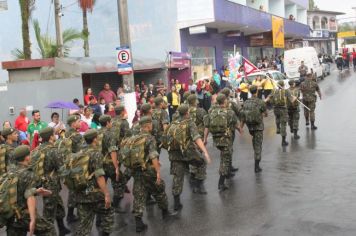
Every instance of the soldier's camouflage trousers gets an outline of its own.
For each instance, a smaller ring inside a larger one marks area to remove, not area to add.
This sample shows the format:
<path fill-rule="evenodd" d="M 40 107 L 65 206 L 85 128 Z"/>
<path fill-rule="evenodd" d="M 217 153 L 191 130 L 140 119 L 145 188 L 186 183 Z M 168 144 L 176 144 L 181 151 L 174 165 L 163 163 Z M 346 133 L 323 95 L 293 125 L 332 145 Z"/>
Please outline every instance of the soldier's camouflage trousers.
<path fill-rule="evenodd" d="M 206 164 L 200 153 L 195 149 L 189 149 L 189 153 L 187 150 L 187 154 L 183 155 L 180 151 L 169 151 L 169 158 L 171 162 L 170 174 L 173 175 L 172 195 L 176 196 L 182 193 L 184 182 L 184 176 L 185 170 L 189 169 L 189 164 L 196 167 L 195 179 L 200 180 L 204 180 L 206 177 Z M 187 158 L 189 155 L 189 159 Z"/>
<path fill-rule="evenodd" d="M 22 216 L 21 220 L 10 219 L 7 225 L 7 236 L 26 236 L 29 229 L 30 219 L 29 213 L 25 213 L 20 216 Z M 40 215 L 36 214 L 36 217 L 35 230 L 34 234 L 38 236 L 56 236 L 57 234 L 55 228 L 53 224 L 47 220 L 41 217 Z"/>
<path fill-rule="evenodd" d="M 285 136 L 287 135 L 286 130 L 287 123 L 288 119 L 288 112 L 287 108 L 281 108 L 275 107 L 274 110 L 276 126 L 277 126 L 277 132 L 279 129 L 281 136 Z"/>
<path fill-rule="evenodd" d="M 76 201 L 75 194 L 72 190 L 68 190 L 68 198 L 67 207 L 70 208 L 76 208 Z"/>
<path fill-rule="evenodd" d="M 133 205 L 133 212 L 135 217 L 142 217 L 146 204 L 147 194 L 151 194 L 156 200 L 160 209 L 168 209 L 168 199 L 165 190 L 165 182 L 161 179 L 159 186 L 156 182 L 157 178 L 156 172 L 153 169 L 145 171 L 133 171 L 134 184 L 133 185 L 133 194 L 134 198 Z"/>
<path fill-rule="evenodd" d="M 220 151 L 220 160 L 219 175 L 226 176 L 228 176 L 230 173 L 232 162 L 232 160 L 233 150 L 231 145 L 227 146 L 219 147 L 217 147 Z"/>
<path fill-rule="evenodd" d="M 261 160 L 262 147 L 263 139 L 263 131 L 258 130 L 252 131 L 253 130 L 249 131 L 252 137 L 252 141 L 254 152 L 254 157 L 256 161 Z"/>
<path fill-rule="evenodd" d="M 104 199 L 97 202 L 87 203 L 78 203 L 77 208 L 80 221 L 78 228 L 74 235 L 79 236 L 85 236 L 90 235 L 92 228 L 95 216 L 100 217 L 100 231 L 110 234 L 113 230 L 114 222 L 114 211 L 112 207 L 105 209 L 105 203 Z"/>
<path fill-rule="evenodd" d="M 315 120 L 315 114 L 316 102 L 314 101 L 309 101 L 303 100 L 304 105 L 305 105 L 311 110 L 309 111 L 308 109 L 304 108 L 304 115 L 307 122 L 309 121 L 309 118 L 311 122 L 314 122 Z"/>
<path fill-rule="evenodd" d="M 293 132 L 293 130 L 297 130 L 299 129 L 299 125 L 300 113 L 299 109 L 288 109 L 288 122 L 290 127 Z"/>
<path fill-rule="evenodd" d="M 52 192 L 52 195 L 48 197 L 43 197 L 43 216 L 44 218 L 52 223 L 54 223 L 54 220 L 57 219 L 63 219 L 65 216 L 65 211 L 62 198 L 61 197 L 58 192 Z"/>
<path fill-rule="evenodd" d="M 124 194 L 127 182 L 128 181 L 126 177 L 120 169 L 119 174 L 119 181 L 116 181 L 116 176 L 115 169 L 113 165 L 114 164 L 104 164 L 105 177 L 106 181 L 109 179 L 111 180 L 111 184 L 113 189 L 114 194 L 114 198 L 118 198 L 120 199 L 124 197 Z"/>

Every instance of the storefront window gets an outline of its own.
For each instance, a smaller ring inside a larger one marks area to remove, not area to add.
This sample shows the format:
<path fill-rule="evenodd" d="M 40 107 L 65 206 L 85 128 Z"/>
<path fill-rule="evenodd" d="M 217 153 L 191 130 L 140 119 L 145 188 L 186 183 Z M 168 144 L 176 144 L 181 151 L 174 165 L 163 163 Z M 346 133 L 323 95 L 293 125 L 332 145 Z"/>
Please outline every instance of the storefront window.
<path fill-rule="evenodd" d="M 191 54 L 192 58 L 191 57 L 192 65 L 192 76 L 194 80 L 196 80 L 206 76 L 211 77 L 213 73 L 213 70 L 216 69 L 215 56 L 215 48 L 213 47 L 188 47 L 188 52 Z"/>
<path fill-rule="evenodd" d="M 257 59 L 261 59 L 261 48 L 257 47 L 248 47 L 248 52 L 249 58 L 248 58 L 252 63 L 256 63 L 257 61 Z"/>

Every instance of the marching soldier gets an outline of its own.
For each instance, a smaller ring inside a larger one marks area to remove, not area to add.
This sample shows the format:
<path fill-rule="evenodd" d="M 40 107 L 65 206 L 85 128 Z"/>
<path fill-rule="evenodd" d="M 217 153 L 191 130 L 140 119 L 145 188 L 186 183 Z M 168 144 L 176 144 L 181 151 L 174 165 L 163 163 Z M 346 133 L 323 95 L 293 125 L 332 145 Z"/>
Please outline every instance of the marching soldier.
<path fill-rule="evenodd" d="M 157 142 L 157 150 L 159 154 L 161 150 L 161 145 L 162 141 L 161 138 L 165 129 L 166 129 L 169 123 L 169 117 L 167 112 L 163 109 L 164 105 L 164 101 L 162 97 L 158 97 L 154 99 L 155 107 L 155 108 L 152 113 L 152 119 L 157 122 L 158 122 L 159 128 L 157 135 L 158 139 L 156 140 Z"/>
<path fill-rule="evenodd" d="M 316 93 L 320 96 L 319 97 L 321 101 L 322 97 L 320 89 L 318 85 L 314 80 L 313 82 L 312 74 L 309 73 L 306 80 L 300 85 L 300 89 L 302 93 L 303 97 L 303 101 L 304 105 L 310 109 L 304 108 L 304 113 L 306 121 L 306 126 L 308 126 L 311 122 L 311 129 L 316 131 L 317 127 L 315 125 L 315 114 L 316 102 L 317 98 Z"/>
<path fill-rule="evenodd" d="M 84 135 L 84 139 L 88 146 L 82 151 L 89 156 L 88 167 L 89 176 L 94 176 L 89 179 L 87 184 L 88 188 L 80 191 L 76 191 L 78 206 L 78 213 L 80 217 L 80 221 L 79 226 L 75 234 L 77 236 L 85 236 L 90 234 L 95 216 L 101 219 L 100 220 L 99 227 L 101 232 L 100 236 L 108 236 L 113 231 L 114 221 L 114 212 L 111 206 L 110 194 L 107 187 L 105 179 L 105 174 L 102 163 L 103 157 L 98 146 L 98 132 L 95 130 L 89 130 Z"/>
<path fill-rule="evenodd" d="M 287 106 L 288 104 L 288 121 L 290 128 L 291 131 L 294 135 L 294 139 L 299 139 L 300 137 L 298 134 L 299 124 L 300 114 L 300 110 L 298 101 L 292 102 L 288 101 Z M 298 88 L 297 88 L 294 80 L 289 80 L 288 84 L 289 82 L 290 87 L 288 90 L 290 94 L 298 99 L 300 99 L 300 92 Z"/>
<path fill-rule="evenodd" d="M 267 117 L 267 111 L 265 102 L 258 98 L 258 90 L 257 86 L 252 85 L 250 88 L 250 92 L 253 96 L 246 101 L 245 102 L 241 114 L 241 120 L 240 127 L 241 133 L 245 124 L 246 124 L 252 137 L 252 142 L 254 151 L 255 167 L 255 173 L 258 173 L 262 171 L 259 164 L 260 164 L 261 158 L 263 138 L 264 123 L 263 122 L 263 116 Z"/>
<path fill-rule="evenodd" d="M 277 129 L 277 134 L 281 134 L 282 138 L 282 146 L 286 146 L 289 144 L 286 140 L 287 132 L 286 134 L 286 129 L 288 120 L 288 116 L 287 103 L 288 102 L 292 103 L 296 101 L 296 98 L 291 96 L 290 92 L 284 88 L 284 81 L 280 80 L 279 82 L 278 80 L 278 89 L 275 90 L 265 101 L 267 104 L 270 100 L 274 107 L 275 120 Z"/>
<path fill-rule="evenodd" d="M 0 145 L 0 175 L 1 175 L 7 172 L 7 171 L 10 166 L 15 164 L 15 162 L 13 159 L 13 152 L 14 150 L 17 146 L 18 137 L 18 133 L 15 129 L 11 128 L 5 128 L 1 133 L 5 140 L 5 143 Z"/>

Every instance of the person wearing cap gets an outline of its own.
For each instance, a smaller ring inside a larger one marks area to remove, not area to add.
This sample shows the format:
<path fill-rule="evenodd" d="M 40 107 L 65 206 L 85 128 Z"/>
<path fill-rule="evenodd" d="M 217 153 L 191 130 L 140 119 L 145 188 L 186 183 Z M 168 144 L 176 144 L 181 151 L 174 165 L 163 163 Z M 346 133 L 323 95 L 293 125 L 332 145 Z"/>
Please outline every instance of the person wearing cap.
<path fill-rule="evenodd" d="M 156 121 L 154 122 L 158 122 L 159 128 L 158 132 L 157 133 L 157 141 L 156 139 L 157 145 L 157 149 L 160 154 L 161 150 L 161 138 L 165 129 L 166 129 L 169 123 L 169 117 L 165 109 L 165 103 L 163 99 L 164 98 L 158 97 L 154 100 L 155 105 L 155 109 L 152 112 L 152 119 Z"/>
<path fill-rule="evenodd" d="M 125 106 L 121 105 L 116 107 L 115 108 L 115 112 L 116 116 L 113 118 L 112 123 L 113 130 L 114 132 L 117 136 L 117 145 L 120 146 L 122 139 L 126 137 L 130 137 L 131 136 L 131 132 L 129 123 L 127 120 L 127 116 L 125 108 Z"/>
<path fill-rule="evenodd" d="M 101 149 L 104 160 L 103 167 L 105 172 L 105 176 L 106 180 L 110 179 L 114 191 L 113 203 L 113 207 L 117 213 L 124 212 L 120 207 L 120 202 L 124 196 L 124 192 L 125 188 L 120 188 L 122 184 L 124 186 L 127 184 L 123 182 L 123 175 L 120 169 L 119 163 L 117 155 L 118 148 L 117 143 L 117 139 L 113 131 L 112 126 L 112 121 L 111 117 L 107 115 L 103 115 L 98 119 L 102 127 L 99 132 L 98 143 L 102 145 L 98 147 Z"/>
<path fill-rule="evenodd" d="M 310 122 L 311 124 L 311 129 L 316 131 L 317 127 L 315 125 L 315 111 L 317 98 L 316 93 L 317 93 L 321 101 L 322 95 L 320 89 L 318 85 L 313 79 L 312 74 L 308 74 L 306 80 L 300 85 L 300 89 L 303 96 L 303 103 L 306 107 L 304 107 L 304 114 L 306 122 L 306 126 L 309 126 Z M 306 108 L 307 106 L 309 110 Z"/>
<path fill-rule="evenodd" d="M 151 135 L 153 126 L 152 123 L 152 118 L 149 116 L 143 116 L 140 120 L 140 134 L 137 136 L 140 137 L 145 138 L 145 142 L 144 146 L 145 152 L 144 159 L 144 163 L 146 163 L 146 168 L 144 169 L 140 168 L 132 169 L 132 175 L 134 179 L 133 192 L 134 199 L 133 206 L 133 213 L 135 217 L 136 225 L 136 232 L 141 232 L 147 229 L 147 225 L 143 223 L 142 219 L 147 195 L 153 195 L 157 201 L 158 205 L 162 212 L 163 219 L 173 215 L 178 214 L 169 212 L 168 207 L 168 198 L 165 191 L 165 183 L 161 176 L 160 172 L 159 153 L 158 154 L 155 138 Z"/>
<path fill-rule="evenodd" d="M 187 103 L 189 106 L 189 114 L 191 119 L 193 120 L 197 127 L 200 136 L 204 138 L 204 118 L 207 113 L 203 108 L 198 107 L 198 98 L 195 94 L 191 94 L 191 95 L 187 97 Z M 192 183 L 193 187 L 193 193 L 204 194 L 208 193 L 207 192 L 204 186 L 204 181 L 206 178 L 206 165 L 205 163 L 199 167 L 193 166 L 195 165 L 190 165 L 190 182 Z"/>
<path fill-rule="evenodd" d="M 304 61 L 301 61 L 301 65 L 299 66 L 298 71 L 300 75 L 300 81 L 303 82 L 304 82 L 304 81 L 306 77 L 308 72 L 308 68 L 304 63 Z"/>
<path fill-rule="evenodd" d="M 7 128 L 3 130 L 2 129 L 1 134 L 5 139 L 5 143 L 0 145 L 0 175 L 6 173 L 10 166 L 11 165 L 15 164 L 15 162 L 13 158 L 13 152 L 16 147 L 17 147 L 18 139 L 19 136 L 17 131 L 13 128 Z"/>
<path fill-rule="evenodd" d="M 70 138 L 72 143 L 71 150 L 72 153 L 78 153 L 82 148 L 84 144 L 84 140 L 82 135 L 78 132 L 81 127 L 81 123 L 80 116 L 75 114 L 68 117 L 67 122 L 67 123 L 69 127 L 68 131 L 65 134 L 65 138 Z M 75 196 L 74 192 L 70 190 L 69 192 L 67 205 L 68 207 L 67 218 L 67 222 L 69 223 L 73 223 L 79 220 L 78 219 L 74 214 L 74 210 L 76 206 L 75 200 Z"/>
<path fill-rule="evenodd" d="M 175 121 L 176 123 L 187 122 L 186 131 L 187 137 L 187 144 L 189 144 L 185 150 L 168 150 L 169 158 L 171 165 L 171 175 L 173 175 L 172 193 L 174 197 L 174 209 L 179 210 L 183 207 L 180 201 L 180 196 L 183 190 L 184 178 L 184 174 L 186 169 L 188 165 L 194 165 L 198 167 L 202 167 L 205 163 L 201 153 L 202 152 L 204 156 L 205 160 L 208 164 L 211 162 L 209 154 L 199 133 L 194 121 L 190 119 L 189 110 L 189 106 L 186 104 L 182 104 L 178 109 L 180 117 Z M 202 184 L 202 181 L 199 181 L 199 184 Z"/>
<path fill-rule="evenodd" d="M 288 114 L 287 103 L 290 102 L 292 103 L 296 101 L 296 97 L 293 97 L 288 90 L 284 89 L 285 85 L 283 80 L 279 80 L 278 83 L 278 88 L 267 98 L 265 100 L 266 103 L 271 102 L 274 108 L 275 121 L 276 125 L 276 132 L 277 134 L 281 134 L 282 138 L 282 146 L 286 146 L 289 144 L 286 140 L 287 133 L 286 131 L 288 119 Z"/>
<path fill-rule="evenodd" d="M 43 217 L 47 220 L 52 223 L 56 220 L 58 227 L 60 235 L 65 235 L 71 232 L 64 224 L 65 211 L 63 201 L 60 195 L 61 187 L 59 175 L 59 168 L 63 165 L 62 161 L 58 157 L 59 155 L 58 150 L 55 146 L 56 137 L 55 134 L 55 130 L 51 127 L 47 127 L 38 132 L 42 140 L 41 145 L 33 152 L 39 155 L 44 155 L 43 167 L 37 169 L 43 173 L 36 172 L 36 176 L 40 176 L 37 182 L 39 186 L 42 186 L 53 193 L 49 196 L 43 196 Z M 41 164 L 41 162 L 37 162 L 37 166 Z"/>
<path fill-rule="evenodd" d="M 238 119 L 232 109 L 228 109 L 228 99 L 224 94 L 220 93 L 217 97 L 217 104 L 212 110 L 209 114 L 204 117 L 204 124 L 205 128 L 204 137 L 204 143 L 207 143 L 210 125 L 212 117 L 211 115 L 216 113 L 221 114 L 226 114 L 227 123 L 226 132 L 222 134 L 221 133 L 217 134 L 213 133 L 213 140 L 214 144 L 220 151 L 220 164 L 219 173 L 220 177 L 218 183 L 218 188 L 220 191 L 224 191 L 230 188 L 226 185 L 225 180 L 230 178 L 234 176 L 234 174 L 231 168 L 232 168 L 233 143 L 232 141 L 234 129 L 239 129 Z M 225 119 L 222 116 L 221 119 Z"/>
<path fill-rule="evenodd" d="M 249 132 L 252 137 L 252 141 L 254 152 L 255 166 L 254 170 L 256 174 L 262 171 L 262 169 L 260 166 L 261 156 L 262 152 L 263 134 L 264 129 L 263 116 L 266 117 L 268 116 L 266 105 L 264 101 L 258 98 L 258 87 L 253 84 L 250 88 L 250 92 L 252 97 L 247 100 L 244 104 L 241 114 L 240 121 L 241 119 L 240 126 L 240 130 L 243 134 L 243 128 L 245 124 L 248 126 Z M 260 114 L 260 122 L 256 123 L 249 123 L 246 119 L 246 110 L 251 114 L 253 110 Z"/>
<path fill-rule="evenodd" d="M 83 136 L 87 145 L 83 148 L 82 152 L 89 157 L 88 166 L 88 174 L 93 177 L 89 179 L 87 185 L 91 187 L 84 190 L 76 191 L 77 205 L 78 213 L 80 220 L 79 224 L 74 235 L 91 235 L 92 227 L 95 217 L 97 218 L 97 226 L 100 233 L 99 235 L 106 236 L 113 232 L 114 224 L 114 211 L 111 205 L 111 197 L 106 183 L 105 172 L 103 166 L 103 156 L 99 149 L 98 130 L 88 130 Z"/>
<path fill-rule="evenodd" d="M 17 186 L 17 196 L 16 205 L 19 212 L 19 217 L 15 216 L 8 220 L 6 226 L 7 235 L 26 235 L 28 231 L 32 235 L 44 235 L 53 236 L 57 235 L 54 225 L 39 215 L 36 208 L 36 196 L 50 196 L 52 192 L 44 188 L 36 188 L 35 183 L 36 176 L 29 167 L 31 162 L 30 153 L 30 147 L 23 145 L 21 145 L 14 150 L 13 156 L 17 166 L 13 170 L 18 179 Z"/>
<path fill-rule="evenodd" d="M 298 134 L 299 125 L 300 113 L 299 103 L 298 101 L 290 102 L 288 101 L 287 105 L 288 109 L 288 123 L 290 127 L 290 131 L 294 134 L 294 139 L 297 140 L 301 137 Z M 289 80 L 288 82 L 290 86 L 288 90 L 290 94 L 300 100 L 300 91 L 296 86 L 296 84 L 294 80 Z"/>
<path fill-rule="evenodd" d="M 234 101 L 230 98 L 231 92 L 231 90 L 230 89 L 226 87 L 220 92 L 225 95 L 228 101 L 228 109 L 232 110 L 236 116 L 236 119 L 238 119 L 240 115 L 241 105 L 239 101 Z M 237 172 L 238 170 L 238 168 L 234 167 L 231 162 L 231 167 L 230 171 L 233 172 Z M 235 129 L 232 133 L 232 142 L 233 144 L 236 136 L 235 133 Z M 231 161 L 232 163 L 232 158 Z M 232 151 L 233 153 L 233 150 Z"/>

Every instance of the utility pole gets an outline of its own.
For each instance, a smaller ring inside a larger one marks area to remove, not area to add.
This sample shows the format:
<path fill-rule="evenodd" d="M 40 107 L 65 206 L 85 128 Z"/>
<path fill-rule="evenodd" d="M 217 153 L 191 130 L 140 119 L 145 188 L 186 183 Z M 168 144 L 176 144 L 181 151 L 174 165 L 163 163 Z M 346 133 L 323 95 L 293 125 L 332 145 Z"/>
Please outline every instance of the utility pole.
<path fill-rule="evenodd" d="M 61 18 L 63 15 L 61 9 L 62 7 L 60 3 L 60 0 L 54 0 L 55 21 L 56 33 L 56 39 L 58 50 L 58 57 L 62 57 L 64 56 L 63 51 L 63 40 L 61 22 Z"/>
<path fill-rule="evenodd" d="M 127 0 L 117 0 L 118 10 L 119 29 L 120 39 L 120 46 L 126 46 L 130 47 L 131 51 L 131 60 L 133 63 L 130 35 L 129 26 L 128 11 L 128 7 Z M 134 91 L 134 72 L 131 72 L 133 73 L 127 75 L 123 75 L 123 79 L 124 89 L 129 93 Z"/>

